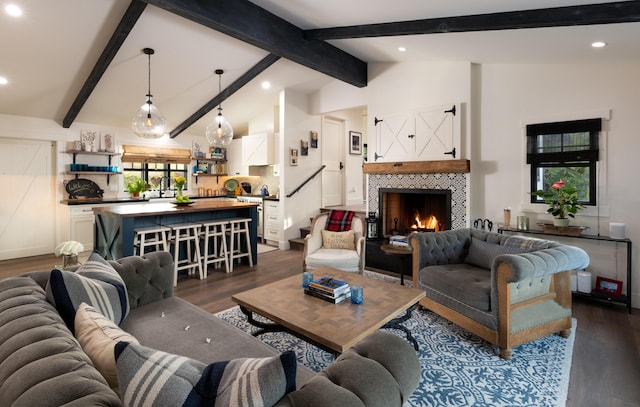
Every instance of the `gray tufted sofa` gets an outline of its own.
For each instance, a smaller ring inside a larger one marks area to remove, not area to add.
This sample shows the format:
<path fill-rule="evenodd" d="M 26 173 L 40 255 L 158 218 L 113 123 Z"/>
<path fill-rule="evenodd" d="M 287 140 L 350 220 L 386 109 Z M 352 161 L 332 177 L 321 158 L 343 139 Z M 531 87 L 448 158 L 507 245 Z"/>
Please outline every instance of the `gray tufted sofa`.
<path fill-rule="evenodd" d="M 500 356 L 508 360 L 511 356 L 513 347 L 553 333 L 568 337 L 571 327 L 571 304 L 570 271 L 587 267 L 589 260 L 588 254 L 579 248 L 541 239 L 505 235 L 468 228 L 441 232 L 423 232 L 410 234 L 409 240 L 413 251 L 413 282 L 415 287 L 425 290 L 426 296 L 420 304 L 481 337 L 491 343 L 500 346 Z"/>
<path fill-rule="evenodd" d="M 0 404 L 10 406 L 86 406 L 90 405 L 121 406 L 122 402 L 95 368 L 53 306 L 46 301 L 44 289 L 50 272 L 35 272 L 0 281 Z M 203 310 L 173 295 L 173 264 L 171 254 L 164 252 L 154 252 L 141 257 L 133 256 L 109 262 L 123 278 L 127 286 L 131 311 L 120 326 L 147 347 L 185 356 L 207 363 L 245 357 L 268 357 L 279 354 L 276 350 Z M 301 364 L 297 366 L 296 378 L 297 390 L 290 393 L 278 402 L 277 406 L 303 406 L 308 407 L 333 405 L 361 407 L 366 406 L 401 406 L 417 386 L 420 374 L 418 358 L 412 347 L 400 337 L 387 332 L 377 331 L 338 357 L 336 361 L 320 373 L 314 373 Z M 211 343 L 205 342 L 205 337 L 212 338 Z"/>

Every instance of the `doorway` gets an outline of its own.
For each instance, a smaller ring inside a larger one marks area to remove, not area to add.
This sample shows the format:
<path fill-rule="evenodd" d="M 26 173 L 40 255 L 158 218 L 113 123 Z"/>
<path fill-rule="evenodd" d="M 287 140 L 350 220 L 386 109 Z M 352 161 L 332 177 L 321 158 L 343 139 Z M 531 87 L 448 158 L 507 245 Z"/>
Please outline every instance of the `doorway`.
<path fill-rule="evenodd" d="M 0 260 L 32 256 L 52 253 L 55 248 L 55 204 L 56 200 L 54 168 L 55 145 L 52 141 L 0 138 L 0 184 L 6 188 L 3 198 L 0 202 Z"/>
<path fill-rule="evenodd" d="M 344 204 L 343 172 L 344 164 L 344 121 L 325 116 L 323 116 L 322 123 L 322 164 L 326 166 L 322 172 L 322 207 L 335 206 Z"/>

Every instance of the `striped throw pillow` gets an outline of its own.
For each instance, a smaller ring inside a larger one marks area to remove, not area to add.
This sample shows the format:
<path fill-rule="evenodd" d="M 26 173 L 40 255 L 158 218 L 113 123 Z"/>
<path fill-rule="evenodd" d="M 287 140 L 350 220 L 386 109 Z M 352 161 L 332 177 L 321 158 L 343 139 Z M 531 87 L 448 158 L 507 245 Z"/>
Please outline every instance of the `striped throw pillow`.
<path fill-rule="evenodd" d="M 115 348 L 116 362 L 121 398 L 125 407 L 143 406 L 166 407 L 187 406 L 235 406 L 244 407 L 273 406 L 289 392 L 295 390 L 296 358 L 293 351 L 287 351 L 278 356 L 267 358 L 243 358 L 206 365 L 196 360 L 151 349 L 143 346 L 120 341 Z"/>
<path fill-rule="evenodd" d="M 46 289 L 47 295 L 47 300 L 55 306 L 68 328 L 75 333 L 74 322 L 76 312 L 81 303 L 86 303 L 118 325 L 122 322 L 130 310 L 127 291 L 123 280 L 113 267 L 95 251 L 83 265 L 74 272 L 54 269 L 51 272 Z"/>

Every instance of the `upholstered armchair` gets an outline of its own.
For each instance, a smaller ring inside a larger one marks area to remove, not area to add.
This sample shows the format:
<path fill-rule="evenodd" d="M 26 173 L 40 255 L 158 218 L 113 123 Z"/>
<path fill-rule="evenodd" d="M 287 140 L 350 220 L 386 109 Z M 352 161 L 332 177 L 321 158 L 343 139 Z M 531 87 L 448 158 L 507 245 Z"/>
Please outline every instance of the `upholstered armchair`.
<path fill-rule="evenodd" d="M 589 257 L 583 249 L 551 241 L 517 236 L 510 236 L 473 229 L 460 229 L 434 233 L 430 232 L 411 234 L 409 240 L 413 250 L 413 286 L 425 290 L 426 296 L 420 301 L 420 305 L 442 316 L 500 348 L 500 356 L 506 359 L 510 358 L 514 347 L 554 333 L 568 338 L 572 325 L 570 276 L 571 270 L 584 269 L 589 263 Z"/>
<path fill-rule="evenodd" d="M 331 217 L 331 212 L 323 212 L 314 217 L 311 224 L 310 232 L 305 238 L 303 258 L 303 270 L 310 270 L 325 266 L 331 267 L 345 271 L 363 273 L 364 267 L 364 246 L 365 220 L 360 216 L 353 213 L 349 223 L 341 225 L 348 231 L 335 231 L 327 230 L 327 220 Z M 348 211 L 342 213 L 348 216 Z"/>

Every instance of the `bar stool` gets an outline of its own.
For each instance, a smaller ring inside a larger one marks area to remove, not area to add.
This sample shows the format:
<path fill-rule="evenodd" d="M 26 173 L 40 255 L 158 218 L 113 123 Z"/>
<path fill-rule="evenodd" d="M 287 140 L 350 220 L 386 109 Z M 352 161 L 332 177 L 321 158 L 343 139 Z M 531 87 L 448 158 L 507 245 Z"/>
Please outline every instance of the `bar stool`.
<path fill-rule="evenodd" d="M 217 268 L 221 262 L 225 264 L 226 273 L 230 272 L 227 246 L 226 239 L 226 227 L 229 221 L 225 220 L 221 220 L 217 221 L 205 222 L 201 224 L 201 239 L 203 239 L 203 258 L 202 265 L 204 278 L 207 278 L 208 268 L 208 264 L 214 264 Z"/>
<path fill-rule="evenodd" d="M 156 251 L 162 250 L 163 251 L 169 251 L 169 246 L 167 240 L 167 235 L 171 232 L 170 228 L 163 226 L 152 226 L 150 227 L 138 228 L 134 229 L 135 236 L 134 237 L 134 255 L 144 255 L 147 247 L 154 247 Z"/>
<path fill-rule="evenodd" d="M 250 266 L 254 266 L 251 250 L 251 245 L 249 231 L 249 222 L 252 222 L 251 218 L 233 218 L 228 219 L 229 225 L 229 239 L 230 243 L 229 250 L 229 254 L 230 272 L 233 272 L 233 259 L 240 259 L 243 257 L 248 257 Z M 244 236 L 246 247 L 246 251 L 242 252 L 242 236 Z"/>
<path fill-rule="evenodd" d="M 201 257 L 200 252 L 200 224 L 194 223 L 183 223 L 178 224 L 167 225 L 171 230 L 171 236 L 170 241 L 173 245 L 174 269 L 174 287 L 177 283 L 178 272 L 181 270 L 189 270 L 189 275 L 194 274 L 196 267 L 199 273 L 199 278 L 204 279 L 202 265 L 200 261 Z M 183 242 L 186 249 L 183 260 L 180 257 L 180 247 Z"/>

